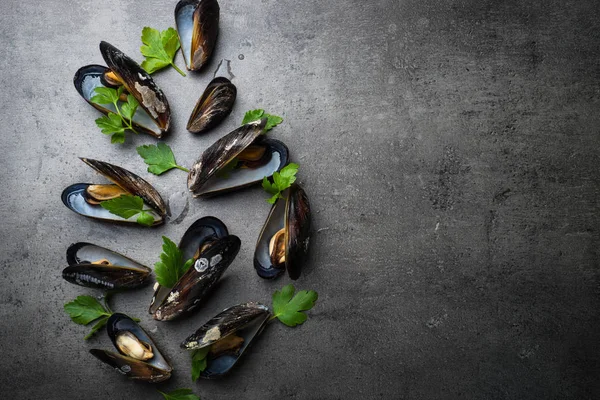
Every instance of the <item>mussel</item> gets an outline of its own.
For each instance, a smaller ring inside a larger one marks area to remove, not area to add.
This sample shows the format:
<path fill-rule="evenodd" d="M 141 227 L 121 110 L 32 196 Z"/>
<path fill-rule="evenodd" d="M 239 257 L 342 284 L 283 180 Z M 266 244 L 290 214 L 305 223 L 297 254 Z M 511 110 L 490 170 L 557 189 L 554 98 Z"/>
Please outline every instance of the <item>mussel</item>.
<path fill-rule="evenodd" d="M 265 176 L 269 177 L 275 172 L 280 170 L 288 163 L 288 149 L 283 143 L 277 140 L 267 138 L 262 135 L 267 119 L 259 120 L 246 124 L 224 136 L 204 151 L 199 160 L 191 167 L 188 177 L 188 187 L 195 197 L 206 197 L 242 188 L 260 182 Z"/>
<path fill-rule="evenodd" d="M 155 292 L 149 310 L 155 320 L 171 320 L 191 311 L 200 305 L 201 301 L 207 296 L 225 271 L 235 258 L 240 248 L 241 242 L 237 236 L 229 235 L 226 227 L 219 219 L 212 217 L 205 217 L 196 221 L 186 232 L 180 242 L 179 247 L 182 251 L 184 260 L 194 259 L 194 263 L 172 288 L 161 287 L 157 282 L 155 286 Z"/>
<path fill-rule="evenodd" d="M 259 276 L 269 279 L 277 277 L 286 270 L 290 278 L 294 280 L 298 279 L 301 273 L 301 269 L 307 257 L 311 231 L 311 216 L 309 200 L 305 192 L 298 184 L 295 183 L 283 193 L 283 199 L 279 199 L 272 207 L 270 212 L 258 238 L 254 256 L 254 266 Z"/>
<path fill-rule="evenodd" d="M 71 283 L 87 287 L 111 290 L 116 289 L 129 289 L 138 287 L 145 284 L 152 270 L 141 264 L 120 254 L 105 248 L 89 243 L 80 242 L 71 245 L 67 250 L 67 262 L 69 266 L 63 270 L 62 275 L 64 279 Z"/>
<path fill-rule="evenodd" d="M 70 209 L 78 214 L 96 219 L 132 223 L 136 222 L 136 216 L 126 219 L 116 215 L 101 207 L 100 202 L 119 197 L 124 193 L 141 197 L 144 202 L 144 208 L 150 208 L 149 214 L 153 215 L 154 221 L 153 225 L 158 225 L 164 223 L 167 211 L 166 205 L 158 192 L 147 182 L 140 177 L 118 166 L 96 160 L 85 158 L 80 159 L 113 183 L 111 184 L 101 184 L 79 183 L 67 187 L 62 193 L 62 202 Z"/>
<path fill-rule="evenodd" d="M 134 127 L 157 138 L 161 138 L 164 133 L 169 129 L 171 115 L 169 105 L 165 95 L 154 82 L 150 75 L 133 60 L 107 42 L 100 42 L 100 50 L 108 68 L 100 65 L 88 65 L 81 68 L 76 72 L 74 79 L 75 88 L 86 101 L 94 107 L 105 114 L 109 112 L 116 112 L 114 105 L 110 104 L 104 104 L 100 105 L 92 102 L 91 98 L 95 95 L 95 89 L 99 87 L 108 87 L 115 88 L 123 86 L 124 90 L 120 101 L 126 101 L 127 94 L 131 94 L 140 103 L 132 120 Z"/>
<path fill-rule="evenodd" d="M 235 86 L 226 77 L 215 77 L 209 84 L 198 101 L 187 123 L 187 130 L 193 133 L 202 133 L 211 129 L 220 123 L 226 117 L 230 114 L 236 98 L 237 90 Z"/>
<path fill-rule="evenodd" d="M 206 63 L 212 54 L 217 40 L 219 25 L 219 3 L 215 0 L 180 0 L 175 9 L 175 18 L 176 26 L 180 41 L 182 53 L 188 70 L 200 70 Z"/>
<path fill-rule="evenodd" d="M 268 307 L 258 303 L 245 303 L 228 308 L 210 320 L 191 335 L 181 344 L 182 348 L 190 350 L 202 349 L 211 346 L 207 358 L 207 366 L 200 376 L 204 378 L 217 378 L 229 372 L 252 343 L 260 334 L 271 317 Z"/>
<path fill-rule="evenodd" d="M 90 353 L 100 360 L 114 368 L 119 372 L 131 379 L 145 381 L 153 383 L 165 381 L 170 378 L 173 369 L 166 359 L 160 352 L 155 344 L 145 331 L 134 321 L 123 314 L 115 313 L 107 321 L 107 333 L 118 353 L 97 349 L 91 349 Z"/>

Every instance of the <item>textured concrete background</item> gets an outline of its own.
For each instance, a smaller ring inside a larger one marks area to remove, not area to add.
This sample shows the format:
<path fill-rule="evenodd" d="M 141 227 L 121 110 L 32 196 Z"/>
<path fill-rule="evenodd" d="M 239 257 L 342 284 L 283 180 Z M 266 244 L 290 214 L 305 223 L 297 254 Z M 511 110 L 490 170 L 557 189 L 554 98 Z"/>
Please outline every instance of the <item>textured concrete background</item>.
<path fill-rule="evenodd" d="M 209 214 L 221 218 L 242 241 L 242 249 L 217 293 L 192 318 L 172 323 L 156 323 L 146 314 L 152 287 L 115 297 L 114 309 L 137 316 L 172 360 L 176 373 L 162 389 L 191 387 L 205 399 L 596 399 L 600 397 L 600 302 L 599 239 L 600 14 L 597 1 L 399 0 L 329 2 L 310 0 L 221 1 L 221 32 L 215 56 L 206 71 L 183 78 L 171 69 L 154 75 L 171 103 L 174 126 L 166 140 L 182 165 L 189 165 L 213 142 L 236 126 L 248 108 L 262 107 L 286 119 L 272 134 L 289 145 L 312 203 L 315 228 L 311 259 L 297 287 L 317 290 L 321 296 L 307 323 L 293 330 L 273 323 L 228 379 L 191 383 L 189 356 L 178 348 L 179 342 L 222 308 L 247 300 L 269 302 L 272 291 L 288 282 L 287 277 L 271 283 L 258 278 L 251 265 L 254 243 L 269 208 L 260 187 L 206 201 L 190 199 L 190 211 L 183 222 L 152 229 L 98 223 L 78 216 L 61 205 L 60 192 L 70 183 L 99 180 L 97 175 L 76 158 L 81 155 L 116 163 L 148 179 L 166 197 L 186 189 L 186 175 L 176 170 L 159 177 L 148 174 L 134 147 L 155 141 L 148 136 L 129 137 L 125 146 L 111 145 L 93 124 L 99 114 L 79 97 L 72 85 L 73 73 L 82 65 L 102 62 L 97 45 L 104 39 L 141 62 L 139 35 L 145 24 L 162 29 L 173 25 L 174 0 L 43 1 L 1 0 L 0 11 L 1 238 L 0 243 L 0 397 L 14 399 L 159 399 L 154 386 L 127 381 L 88 354 L 90 347 L 110 348 L 106 334 L 84 343 L 87 328 L 73 324 L 61 306 L 78 295 L 99 292 L 67 284 L 61 277 L 67 245 L 82 239 L 118 250 L 150 266 L 158 259 L 162 234 L 177 240 L 195 219 Z M 188 117 L 220 58 L 230 58 L 239 96 L 232 115 L 216 130 L 204 136 L 193 136 L 184 129 Z"/>

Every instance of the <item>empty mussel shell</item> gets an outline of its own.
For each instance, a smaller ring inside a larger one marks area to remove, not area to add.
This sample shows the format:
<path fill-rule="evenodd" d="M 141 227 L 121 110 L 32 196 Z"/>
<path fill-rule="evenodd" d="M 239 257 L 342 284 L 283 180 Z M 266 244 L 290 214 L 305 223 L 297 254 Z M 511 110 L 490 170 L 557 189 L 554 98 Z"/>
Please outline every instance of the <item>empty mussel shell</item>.
<path fill-rule="evenodd" d="M 168 102 L 164 94 L 154 82 L 150 75 L 134 61 L 115 47 L 106 42 L 101 42 L 100 51 L 109 68 L 99 65 L 90 65 L 80 68 L 76 73 L 74 79 L 75 88 L 84 99 L 94 107 L 105 114 L 117 112 L 113 104 L 104 104 L 100 105 L 92 102 L 92 98 L 95 94 L 95 89 L 99 87 L 116 87 L 123 86 L 124 92 L 132 95 L 140 104 L 132 119 L 135 128 L 160 139 L 169 128 L 170 122 L 170 110 Z M 120 100 L 126 102 L 126 95 Z"/>
<path fill-rule="evenodd" d="M 200 249 L 204 249 L 216 240 L 221 239 L 229 235 L 227 228 L 224 223 L 215 217 L 207 216 L 196 220 L 185 232 L 180 241 L 178 246 L 183 254 L 183 260 L 198 259 Z M 172 288 L 164 287 L 157 282 L 154 288 L 154 293 L 149 310 L 149 314 L 154 314 L 157 309 L 166 299 L 169 295 Z"/>
<path fill-rule="evenodd" d="M 199 375 L 204 378 L 217 378 L 229 372 L 252 343 L 260 334 L 271 317 L 268 307 L 258 303 L 249 302 L 228 308 L 210 320 L 191 335 L 181 344 L 182 348 L 190 350 L 200 349 L 211 346 L 211 350 L 208 355 L 206 369 Z M 222 342 L 227 342 L 224 346 L 220 346 Z"/>
<path fill-rule="evenodd" d="M 295 183 L 283 193 L 283 199 L 279 199 L 272 207 L 270 212 L 258 238 L 254 256 L 254 265 L 258 275 L 266 279 L 275 278 L 287 270 L 289 277 L 294 280 L 299 278 L 302 266 L 305 262 L 307 257 L 311 230 L 311 216 L 309 200 L 305 192 L 298 184 Z"/>
<path fill-rule="evenodd" d="M 236 98 L 237 90 L 235 86 L 226 77 L 215 77 L 209 84 L 198 101 L 187 123 L 187 130 L 193 133 L 202 133 L 211 129 L 220 123 L 226 117 L 231 113 Z"/>
<path fill-rule="evenodd" d="M 164 381 L 170 378 L 173 369 L 146 332 L 134 321 L 124 314 L 116 313 L 107 320 L 107 333 L 118 353 L 97 349 L 91 349 L 90 353 L 119 372 L 131 379 L 140 380 L 154 383 Z"/>
<path fill-rule="evenodd" d="M 85 158 L 80 159 L 101 174 L 128 194 L 142 197 L 146 208 L 149 207 L 152 211 L 148 212 L 154 217 L 154 226 L 164 223 L 167 210 L 166 205 L 158 192 L 147 182 L 140 177 L 118 166 L 101 161 Z M 116 215 L 101 207 L 98 192 L 105 194 L 107 190 L 97 190 L 100 188 L 114 185 L 98 185 L 87 183 L 78 183 L 65 188 L 61 195 L 63 203 L 71 210 L 81 215 L 92 218 L 102 220 L 132 223 L 136 223 L 136 216 L 126 219 Z M 116 192 L 115 196 L 120 195 L 121 192 Z"/>
<path fill-rule="evenodd" d="M 288 162 L 288 149 L 282 142 L 264 137 L 263 132 L 267 119 L 259 120 L 246 124 L 224 136 L 204 151 L 200 158 L 193 165 L 188 176 L 188 187 L 195 197 L 206 197 L 243 188 L 261 181 L 265 176 L 270 177 L 275 172 L 281 170 Z"/>
<path fill-rule="evenodd" d="M 71 283 L 87 287 L 111 290 L 116 289 L 129 289 L 138 287 L 147 283 L 147 279 L 151 273 L 151 269 L 114 251 L 89 243 L 80 242 L 71 245 L 67 250 L 67 261 L 69 266 L 63 270 L 62 275 L 64 279 Z"/>
<path fill-rule="evenodd" d="M 200 70 L 206 63 L 212 54 L 217 40 L 219 25 L 219 3 L 215 0 L 180 0 L 175 9 L 175 20 L 181 46 L 181 50 L 188 70 Z"/>

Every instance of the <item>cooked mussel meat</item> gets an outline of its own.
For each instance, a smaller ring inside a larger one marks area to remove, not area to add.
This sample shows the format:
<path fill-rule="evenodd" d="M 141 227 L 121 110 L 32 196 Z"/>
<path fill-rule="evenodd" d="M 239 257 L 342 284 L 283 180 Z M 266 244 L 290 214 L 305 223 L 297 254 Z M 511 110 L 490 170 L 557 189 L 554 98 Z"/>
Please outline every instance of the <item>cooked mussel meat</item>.
<path fill-rule="evenodd" d="M 283 193 L 283 199 L 280 199 L 273 205 L 259 236 L 254 255 L 254 265 L 258 275 L 264 278 L 275 278 L 286 270 L 291 279 L 296 279 L 300 276 L 302 266 L 307 259 L 311 228 L 311 217 L 310 206 L 306 192 L 295 182 L 291 187 Z"/>
<path fill-rule="evenodd" d="M 263 132 L 267 120 L 264 118 L 244 125 L 228 134 L 206 149 L 190 170 L 188 177 L 188 187 L 195 197 L 204 197 L 235 190 L 260 182 L 265 176 L 270 177 L 275 172 L 280 170 L 288 163 L 288 149 L 282 142 L 264 137 Z"/>
<path fill-rule="evenodd" d="M 160 139 L 169 128 L 170 122 L 170 110 L 168 102 L 164 94 L 154 82 L 150 75 L 134 61 L 115 47 L 106 42 L 101 42 L 100 50 L 108 68 L 100 65 L 90 65 L 80 68 L 76 73 L 74 79 L 74 85 L 81 96 L 90 104 L 105 114 L 116 111 L 114 104 L 98 104 L 90 101 L 96 94 L 95 90 L 100 87 L 123 88 L 119 100 L 123 102 L 127 101 L 127 95 L 130 94 L 138 101 L 139 105 L 132 119 L 133 127 Z"/>
<path fill-rule="evenodd" d="M 111 250 L 89 243 L 80 242 L 71 245 L 67 250 L 67 262 L 69 266 L 63 270 L 62 275 L 64 279 L 71 283 L 87 287 L 109 290 L 118 289 L 129 289 L 139 287 L 147 283 L 151 269 L 131 259 Z"/>
<path fill-rule="evenodd" d="M 149 336 L 135 321 L 123 314 L 115 313 L 107 320 L 107 333 L 118 353 L 97 349 L 91 349 L 90 353 L 105 363 L 111 366 L 121 373 L 132 379 L 150 382 L 161 382 L 170 378 L 173 369 Z"/>
<path fill-rule="evenodd" d="M 62 192 L 62 202 L 70 209 L 78 214 L 96 219 L 123 222 L 136 223 L 136 216 L 126 219 L 111 213 L 99 204 L 104 201 L 119 197 L 124 194 L 142 197 L 144 204 L 144 208 L 154 219 L 153 225 L 158 225 L 164 222 L 167 211 L 166 205 L 158 192 L 147 182 L 140 177 L 118 166 L 92 159 L 81 158 L 81 160 L 112 182 L 112 184 L 100 184 L 80 183 L 69 186 Z"/>
<path fill-rule="evenodd" d="M 200 376 L 204 378 L 217 378 L 230 371 L 251 344 L 260 334 L 271 317 L 268 307 L 258 303 L 249 302 L 228 308 L 210 320 L 191 335 L 181 344 L 182 349 L 195 350 L 209 348 L 207 359 L 207 366 Z"/>
<path fill-rule="evenodd" d="M 206 64 L 213 52 L 217 39 L 219 27 L 219 3 L 215 0 L 182 0 L 178 2 L 175 11 L 175 20 L 181 46 L 181 50 L 188 70 L 199 70 Z"/>
<path fill-rule="evenodd" d="M 187 130 L 193 133 L 202 133 L 211 129 L 220 123 L 226 117 L 231 113 L 236 98 L 237 90 L 235 86 L 226 77 L 215 77 L 209 84 L 198 101 L 187 123 Z"/>
<path fill-rule="evenodd" d="M 186 232 L 182 238 L 179 246 L 183 254 L 183 260 L 193 259 L 194 263 L 172 288 L 163 287 L 157 284 L 149 311 L 155 320 L 172 320 L 195 309 L 210 293 L 222 275 L 235 258 L 241 245 L 239 238 L 233 235 L 229 235 L 226 227 L 221 221 L 213 217 L 205 217 L 196 221 Z"/>

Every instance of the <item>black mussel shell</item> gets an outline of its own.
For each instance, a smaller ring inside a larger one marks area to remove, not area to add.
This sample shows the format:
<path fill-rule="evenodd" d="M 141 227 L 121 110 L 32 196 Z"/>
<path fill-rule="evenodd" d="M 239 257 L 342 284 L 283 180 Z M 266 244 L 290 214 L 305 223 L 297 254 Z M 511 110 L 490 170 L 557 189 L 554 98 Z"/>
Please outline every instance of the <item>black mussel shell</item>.
<path fill-rule="evenodd" d="M 226 77 L 215 77 L 209 84 L 198 101 L 187 123 L 187 130 L 193 133 L 202 133 L 213 128 L 231 113 L 236 98 L 237 90 L 235 86 Z"/>
<path fill-rule="evenodd" d="M 267 138 L 261 134 L 267 119 L 262 119 L 245 125 L 237 129 L 220 139 L 207 149 L 203 153 L 190 170 L 188 177 L 188 187 L 195 197 L 207 197 L 236 190 L 261 182 L 265 176 L 270 177 L 275 172 L 280 170 L 288 163 L 289 153 L 287 148 L 282 142 Z M 255 168 L 234 168 L 228 171 L 228 164 L 232 161 L 250 145 L 259 145 L 265 147 L 266 162 Z"/>
<path fill-rule="evenodd" d="M 165 132 L 169 129 L 171 115 L 168 101 L 161 89 L 157 86 L 149 74 L 137 63 L 111 44 L 104 41 L 100 43 L 100 51 L 109 69 L 119 77 L 121 82 L 123 82 L 126 90 L 138 100 L 140 107 L 153 118 L 161 130 L 161 134 Z M 158 138 L 163 135 L 157 135 Z"/>
<path fill-rule="evenodd" d="M 71 283 L 88 287 L 106 289 L 110 290 L 115 289 L 128 289 L 138 287 L 147 283 L 147 279 L 151 273 L 151 269 L 136 262 L 120 254 L 108 249 L 88 243 L 79 242 L 72 245 L 67 249 L 67 260 L 69 267 L 65 268 L 62 274 L 64 279 Z M 98 262 L 101 260 L 105 260 L 109 262 L 109 266 Z"/>
<path fill-rule="evenodd" d="M 188 260 L 194 258 L 199 248 L 212 241 L 226 237 L 229 233 L 224 223 L 215 217 L 207 216 L 197 220 L 186 230 L 179 243 L 179 248 L 183 254 L 183 260 Z M 149 310 L 150 315 L 154 313 L 160 304 L 164 301 L 171 291 L 171 288 L 167 288 L 160 285 L 156 282 L 155 286 L 155 290 Z"/>
<path fill-rule="evenodd" d="M 206 64 L 213 52 L 217 40 L 219 28 L 219 3 L 215 0 L 181 0 L 177 5 L 175 11 L 175 20 L 181 46 L 181 51 L 185 61 L 188 70 L 199 70 Z"/>
<path fill-rule="evenodd" d="M 274 278 L 283 273 L 284 269 L 275 267 L 271 262 L 269 251 L 269 243 L 274 234 L 285 227 L 286 252 L 285 257 L 285 269 L 292 280 L 298 279 L 301 273 L 301 269 L 307 258 L 311 231 L 311 217 L 310 204 L 306 192 L 295 182 L 283 195 L 284 199 L 280 199 L 273 205 L 257 241 L 254 257 L 254 266 L 259 276 L 268 279 Z"/>
<path fill-rule="evenodd" d="M 210 320 L 184 341 L 181 345 L 182 348 L 191 350 L 207 347 L 228 336 L 235 334 L 244 339 L 244 343 L 236 354 L 227 353 L 214 357 L 209 356 L 206 369 L 201 373 L 201 377 L 206 378 L 217 378 L 229 372 L 243 354 L 263 330 L 272 315 L 267 307 L 258 303 L 245 303 L 228 308 Z"/>
<path fill-rule="evenodd" d="M 119 352 L 120 353 L 116 353 L 98 349 L 91 349 L 90 353 L 105 363 L 111 366 L 124 375 L 132 379 L 145 381 L 154 383 L 164 381 L 170 378 L 173 369 L 152 340 L 147 334 L 137 323 L 127 316 L 123 314 L 116 313 L 111 316 L 107 322 L 107 332 L 109 337 Z M 122 331 L 129 331 L 141 341 L 150 345 L 154 355 L 151 359 L 144 361 L 133 358 L 121 353 L 116 344 L 117 334 Z"/>
<path fill-rule="evenodd" d="M 98 105 L 90 100 L 95 94 L 96 87 L 113 87 L 105 83 L 103 79 L 103 75 L 110 70 L 107 67 L 99 65 L 88 65 L 79 69 L 74 76 L 74 85 L 79 94 L 91 105 L 98 110 L 105 114 L 116 111 L 113 104 L 109 104 Z M 153 118 L 142 108 L 138 107 L 136 112 L 132 119 L 133 124 L 136 130 L 141 131 L 158 138 L 162 136 L 163 130 Z"/>
<path fill-rule="evenodd" d="M 239 251 L 241 243 L 239 237 L 230 235 L 213 241 L 210 247 L 200 254 L 199 258 L 195 262 L 189 269 L 179 280 L 153 314 L 153 318 L 157 320 L 171 320 L 189 312 L 196 308 L 209 293 L 226 269 L 233 261 Z"/>

